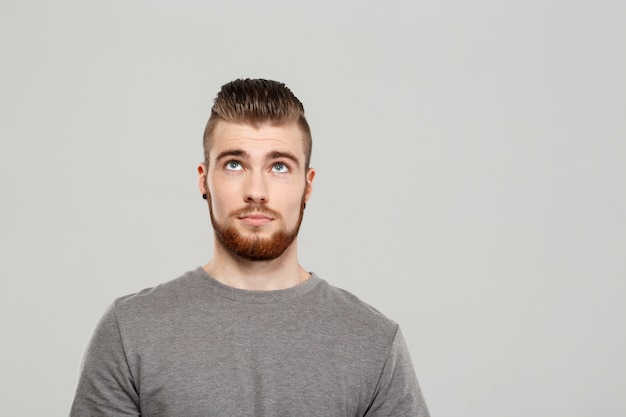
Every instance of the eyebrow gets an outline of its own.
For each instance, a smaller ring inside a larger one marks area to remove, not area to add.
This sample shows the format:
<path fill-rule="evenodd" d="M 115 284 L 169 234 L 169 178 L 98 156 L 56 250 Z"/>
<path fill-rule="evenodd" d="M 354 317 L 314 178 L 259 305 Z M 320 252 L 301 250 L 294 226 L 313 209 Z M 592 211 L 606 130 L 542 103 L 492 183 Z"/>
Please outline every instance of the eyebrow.
<path fill-rule="evenodd" d="M 239 157 L 245 159 L 249 157 L 248 153 L 242 150 L 239 150 L 236 149 L 232 150 L 226 150 L 221 152 L 216 156 L 215 161 L 217 162 L 226 157 L 233 156 Z"/>
<path fill-rule="evenodd" d="M 266 160 L 270 160 L 284 158 L 288 159 L 292 161 L 296 167 L 300 167 L 300 163 L 296 156 L 289 152 L 273 151 L 274 152 L 270 152 L 266 157 Z"/>
<path fill-rule="evenodd" d="M 289 152 L 281 151 L 271 151 L 266 155 L 265 160 L 269 161 L 282 158 L 290 159 L 298 168 L 300 165 L 300 163 L 296 156 Z M 238 157 L 244 159 L 248 159 L 249 155 L 246 151 L 238 149 L 234 149 L 230 150 L 226 150 L 221 152 L 216 156 L 215 161 L 216 163 L 222 159 L 228 157 Z"/>

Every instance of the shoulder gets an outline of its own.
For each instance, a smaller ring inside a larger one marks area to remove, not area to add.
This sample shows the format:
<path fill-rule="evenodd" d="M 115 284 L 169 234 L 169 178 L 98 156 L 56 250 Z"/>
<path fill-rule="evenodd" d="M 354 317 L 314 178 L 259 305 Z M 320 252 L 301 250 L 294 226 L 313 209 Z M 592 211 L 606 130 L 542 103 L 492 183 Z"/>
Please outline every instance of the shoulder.
<path fill-rule="evenodd" d="M 351 326 L 357 329 L 367 329 L 368 333 L 373 332 L 386 334 L 389 337 L 393 338 L 398 328 L 398 324 L 389 318 L 377 309 L 364 301 L 354 294 L 344 289 L 332 285 L 321 278 L 318 291 L 321 302 L 330 314 L 347 326 Z"/>
<path fill-rule="evenodd" d="M 135 293 L 122 296 L 114 300 L 113 304 L 113 308 L 117 314 L 131 317 L 139 314 L 144 315 L 158 311 L 161 313 L 169 307 L 191 302 L 194 295 L 198 293 L 202 286 L 201 279 L 197 269 L 188 271 L 176 278 L 165 282 L 154 287 L 147 288 Z"/>

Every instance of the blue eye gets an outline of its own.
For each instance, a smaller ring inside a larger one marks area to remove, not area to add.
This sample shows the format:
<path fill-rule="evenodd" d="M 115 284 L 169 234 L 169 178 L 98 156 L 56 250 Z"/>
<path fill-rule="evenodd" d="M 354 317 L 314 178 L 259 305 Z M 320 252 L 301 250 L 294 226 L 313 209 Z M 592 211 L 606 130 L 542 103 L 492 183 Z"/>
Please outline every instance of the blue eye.
<path fill-rule="evenodd" d="M 241 170 L 242 168 L 241 164 L 237 161 L 233 160 L 227 162 L 225 168 L 228 170 Z"/>
<path fill-rule="evenodd" d="M 272 172 L 283 173 L 285 173 L 289 171 L 288 167 L 284 164 L 280 162 L 276 162 L 278 163 L 274 163 L 272 167 Z"/>

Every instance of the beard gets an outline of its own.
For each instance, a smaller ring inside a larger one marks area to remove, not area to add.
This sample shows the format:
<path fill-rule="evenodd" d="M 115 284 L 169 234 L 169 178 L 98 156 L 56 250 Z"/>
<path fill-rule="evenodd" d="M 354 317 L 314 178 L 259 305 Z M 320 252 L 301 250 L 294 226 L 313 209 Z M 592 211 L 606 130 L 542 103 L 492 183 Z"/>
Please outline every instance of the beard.
<path fill-rule="evenodd" d="M 296 226 L 291 230 L 280 230 L 272 234 L 270 237 L 264 238 L 257 235 L 249 237 L 244 236 L 240 233 L 232 226 L 223 226 L 218 223 L 213 213 L 211 196 L 209 192 L 207 198 L 209 208 L 211 221 L 215 235 L 220 243 L 232 254 L 241 258 L 252 261 L 267 261 L 275 259 L 281 256 L 293 242 L 298 235 L 304 212 L 305 203 L 303 194 L 300 206 L 300 211 L 298 220 Z M 250 205 L 230 213 L 229 218 L 236 218 L 239 216 L 253 212 L 265 214 L 277 220 L 283 219 L 279 212 L 276 212 L 263 206 L 255 205 Z"/>

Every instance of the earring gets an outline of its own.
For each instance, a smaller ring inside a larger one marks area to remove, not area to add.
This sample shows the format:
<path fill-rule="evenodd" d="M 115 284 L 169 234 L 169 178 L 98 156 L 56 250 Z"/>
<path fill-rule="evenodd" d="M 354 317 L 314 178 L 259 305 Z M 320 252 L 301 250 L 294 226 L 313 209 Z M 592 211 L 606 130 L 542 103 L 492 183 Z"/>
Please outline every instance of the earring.
<path fill-rule="evenodd" d="M 303 202 L 303 210 L 306 209 L 306 202 Z"/>
<path fill-rule="evenodd" d="M 207 199 L 207 195 L 205 192 L 203 195 L 202 193 L 202 198 L 206 200 Z"/>

